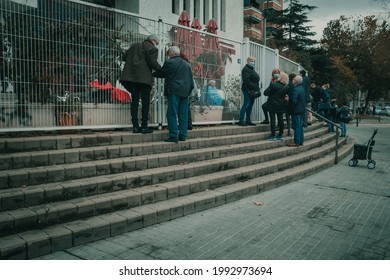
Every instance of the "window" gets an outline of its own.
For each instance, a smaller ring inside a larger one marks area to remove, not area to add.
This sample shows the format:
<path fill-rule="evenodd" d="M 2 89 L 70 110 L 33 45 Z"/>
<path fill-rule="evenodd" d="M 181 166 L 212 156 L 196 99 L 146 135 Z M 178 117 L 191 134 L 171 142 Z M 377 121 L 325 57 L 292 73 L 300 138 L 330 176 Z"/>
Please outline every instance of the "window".
<path fill-rule="evenodd" d="M 200 0 L 194 0 L 193 16 L 195 18 L 201 19 L 200 18 Z"/>
<path fill-rule="evenodd" d="M 217 0 L 212 0 L 212 7 L 211 14 L 211 18 L 214 18 L 216 21 L 218 18 L 218 14 L 217 16 L 218 11 L 217 8 L 218 10 Z"/>
<path fill-rule="evenodd" d="M 203 0 L 203 22 L 206 23 L 207 23 L 210 18 L 210 17 L 209 0 Z"/>
<path fill-rule="evenodd" d="M 179 0 L 172 0 L 172 12 L 173 14 L 177 14 L 178 16 L 179 12 Z"/>
<path fill-rule="evenodd" d="M 187 12 L 190 17 L 191 13 L 191 4 L 190 6 L 191 0 L 184 0 L 183 5 L 183 10 L 187 11 Z"/>
<path fill-rule="evenodd" d="M 221 0 L 220 5 L 220 30 L 222 31 L 226 31 L 226 0 Z"/>

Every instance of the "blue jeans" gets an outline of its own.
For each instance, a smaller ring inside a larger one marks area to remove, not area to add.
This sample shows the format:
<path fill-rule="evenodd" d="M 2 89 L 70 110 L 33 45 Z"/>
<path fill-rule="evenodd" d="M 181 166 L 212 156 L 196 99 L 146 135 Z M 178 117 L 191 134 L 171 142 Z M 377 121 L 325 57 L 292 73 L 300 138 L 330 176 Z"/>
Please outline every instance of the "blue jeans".
<path fill-rule="evenodd" d="M 303 145 L 304 141 L 304 126 L 303 122 L 304 114 L 292 114 L 292 127 L 294 131 L 294 143 L 296 144 Z"/>
<path fill-rule="evenodd" d="M 346 123 L 344 122 L 339 121 L 341 122 L 339 123 L 341 128 L 341 136 L 344 137 L 346 136 Z"/>
<path fill-rule="evenodd" d="M 174 95 L 168 95 L 168 107 L 166 117 L 167 117 L 169 133 L 169 138 L 174 139 L 180 138 L 181 139 L 186 139 L 187 135 L 188 123 L 188 97 L 181 97 Z"/>
<path fill-rule="evenodd" d="M 251 122 L 251 116 L 252 110 L 254 103 L 254 99 L 250 98 L 249 94 L 247 90 L 242 90 L 244 97 L 244 101 L 240 111 L 240 123 L 242 123 L 247 122 L 247 123 Z M 244 122 L 244 118 L 246 119 Z"/>

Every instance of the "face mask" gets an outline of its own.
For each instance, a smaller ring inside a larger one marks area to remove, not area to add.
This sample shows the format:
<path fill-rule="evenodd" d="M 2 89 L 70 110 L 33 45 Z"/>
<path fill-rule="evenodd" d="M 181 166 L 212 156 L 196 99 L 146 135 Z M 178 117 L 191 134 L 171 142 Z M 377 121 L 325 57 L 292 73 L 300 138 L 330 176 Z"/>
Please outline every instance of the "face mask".
<path fill-rule="evenodd" d="M 249 62 L 251 63 L 247 63 L 254 68 L 256 64 L 254 63 L 256 62 Z"/>
<path fill-rule="evenodd" d="M 274 78 L 277 79 L 279 78 L 279 74 L 274 74 Z"/>

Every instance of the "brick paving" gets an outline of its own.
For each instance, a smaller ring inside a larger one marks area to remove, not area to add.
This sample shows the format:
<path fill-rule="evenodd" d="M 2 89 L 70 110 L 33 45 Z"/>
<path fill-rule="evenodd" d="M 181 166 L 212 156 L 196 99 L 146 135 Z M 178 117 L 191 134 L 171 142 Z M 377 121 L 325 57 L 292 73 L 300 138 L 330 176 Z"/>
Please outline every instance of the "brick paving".
<path fill-rule="evenodd" d="M 323 260 L 358 259 L 390 260 L 390 176 L 389 149 L 390 125 L 382 123 L 363 123 L 356 127 L 352 124 L 348 126 L 348 133 L 359 143 L 363 144 L 371 135 L 375 126 L 379 128 L 372 157 L 376 162 L 376 168 L 371 170 L 366 167 L 367 161 L 360 161 L 356 167 L 348 167 L 348 161 L 352 155 L 347 157 L 338 164 L 318 173 L 283 186 L 227 204 L 170 221 L 58 252 L 43 256 L 36 259 L 90 259 L 113 259 L 146 260 L 150 259 L 173 260 L 216 260 L 231 259 L 276 260 L 292 259 L 296 260 L 319 259 Z"/>

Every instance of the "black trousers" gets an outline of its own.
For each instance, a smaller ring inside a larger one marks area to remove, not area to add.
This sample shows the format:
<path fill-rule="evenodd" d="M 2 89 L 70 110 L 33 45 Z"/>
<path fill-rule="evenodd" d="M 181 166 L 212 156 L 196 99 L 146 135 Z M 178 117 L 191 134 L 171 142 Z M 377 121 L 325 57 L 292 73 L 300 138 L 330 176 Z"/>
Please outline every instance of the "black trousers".
<path fill-rule="evenodd" d="M 139 127 L 138 112 L 140 99 L 141 99 L 142 109 L 141 128 L 145 128 L 148 126 L 149 112 L 150 102 L 151 98 L 150 94 L 151 88 L 149 85 L 141 83 L 131 82 L 121 82 L 127 91 L 131 93 L 131 114 L 133 127 Z"/>
<path fill-rule="evenodd" d="M 283 117 L 284 113 L 282 112 L 270 112 L 269 110 L 270 123 L 271 131 L 271 135 L 274 136 L 275 136 L 276 130 L 276 119 L 277 117 L 279 131 L 278 136 L 283 136 L 284 130 L 284 122 Z"/>
<path fill-rule="evenodd" d="M 263 102 L 262 109 L 265 117 L 265 121 L 269 121 L 269 113 L 267 109 L 267 102 L 265 102 L 264 104 Z"/>

